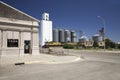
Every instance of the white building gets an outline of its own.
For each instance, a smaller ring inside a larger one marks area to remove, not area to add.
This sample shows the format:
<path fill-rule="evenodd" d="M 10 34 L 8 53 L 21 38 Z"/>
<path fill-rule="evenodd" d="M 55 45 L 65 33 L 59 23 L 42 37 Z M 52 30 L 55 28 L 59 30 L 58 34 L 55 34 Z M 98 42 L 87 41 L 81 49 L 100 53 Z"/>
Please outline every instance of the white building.
<path fill-rule="evenodd" d="M 52 25 L 52 21 L 49 20 L 49 14 L 47 13 L 43 13 L 42 15 L 42 19 L 40 23 L 40 44 L 41 46 L 45 45 L 45 42 L 50 42 L 54 40 L 51 38 L 53 38 Z"/>
<path fill-rule="evenodd" d="M 25 13 L 24 13 L 13 7 L 12 7 L 9 5 L 0 1 L 0 55 L 16 55 L 33 54 L 39 54 L 39 47 L 38 32 L 39 24 L 39 20 L 36 19 L 32 17 Z"/>

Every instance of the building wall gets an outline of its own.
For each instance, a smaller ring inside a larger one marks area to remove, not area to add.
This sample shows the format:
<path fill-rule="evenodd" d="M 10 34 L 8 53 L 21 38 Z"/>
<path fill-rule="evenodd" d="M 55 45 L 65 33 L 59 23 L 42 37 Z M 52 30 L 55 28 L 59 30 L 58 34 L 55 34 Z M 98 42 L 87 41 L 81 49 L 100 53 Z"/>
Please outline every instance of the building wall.
<path fill-rule="evenodd" d="M 2 33 L 0 29 L 0 49 L 1 51 L 2 41 Z"/>
<path fill-rule="evenodd" d="M 38 20 L 27 14 L 5 3 L 1 1 L 0 2 L 0 55 L 23 55 L 25 52 L 24 48 L 25 49 L 28 48 L 29 50 L 29 52 L 25 51 L 27 52 L 25 53 L 38 54 L 39 54 L 39 49 L 38 34 L 39 20 Z"/>
<path fill-rule="evenodd" d="M 35 25 L 33 26 L 38 26 L 39 25 L 37 21 L 33 21 L 21 20 L 12 18 L 0 17 L 0 22 L 12 23 L 17 24 L 25 25 L 30 26 Z"/>
<path fill-rule="evenodd" d="M 93 42 L 87 41 L 86 41 L 82 43 L 84 44 L 83 45 L 86 47 L 92 47 L 93 46 Z"/>
<path fill-rule="evenodd" d="M 29 22 L 31 23 L 32 23 L 32 21 L 28 21 L 28 22 L 26 21 L 22 20 L 24 21 L 20 20 L 20 23 L 19 20 L 17 20 L 18 22 L 15 23 L 15 21 L 11 21 L 10 19 L 4 18 L 7 20 L 3 20 L 3 18 L 0 18 L 0 54 L 3 55 L 24 55 L 24 45 L 25 45 L 24 41 L 26 40 L 30 40 L 31 44 L 30 43 L 31 47 L 31 52 L 33 55 L 38 54 L 39 54 L 39 48 L 38 33 L 38 26 L 39 26 L 37 20 L 35 23 L 36 23 L 38 24 L 32 24 L 31 25 L 29 24 L 28 26 L 28 23 Z M 7 44 L 8 44 L 7 41 L 8 43 L 7 39 L 18 39 L 18 47 L 8 47 Z M 21 23 L 24 22 L 24 23 L 25 24 Z M 26 24 L 25 22 L 27 22 Z"/>
<path fill-rule="evenodd" d="M 105 41 L 99 41 L 98 44 L 100 47 L 105 45 L 104 42 Z"/>
<path fill-rule="evenodd" d="M 38 44 L 39 40 L 38 36 L 39 38 L 38 33 L 33 33 L 33 43 L 32 47 L 33 45 L 32 49 L 33 49 L 32 53 L 37 54 L 39 54 L 38 49 L 39 51 L 39 42 Z"/>

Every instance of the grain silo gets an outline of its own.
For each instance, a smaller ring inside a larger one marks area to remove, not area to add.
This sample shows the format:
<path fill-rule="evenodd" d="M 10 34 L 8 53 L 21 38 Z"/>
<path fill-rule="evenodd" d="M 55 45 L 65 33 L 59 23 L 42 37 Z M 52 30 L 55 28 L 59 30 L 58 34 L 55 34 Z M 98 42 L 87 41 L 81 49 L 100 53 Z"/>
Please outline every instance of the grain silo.
<path fill-rule="evenodd" d="M 70 30 L 65 30 L 65 42 L 71 42 L 71 34 Z"/>
<path fill-rule="evenodd" d="M 59 30 L 58 29 L 54 29 L 53 32 L 53 41 L 55 42 L 59 42 Z"/>
<path fill-rule="evenodd" d="M 71 30 L 71 42 L 76 42 L 76 32 L 73 30 Z"/>
<path fill-rule="evenodd" d="M 42 20 L 40 22 L 40 36 L 41 36 L 40 40 L 40 44 L 41 46 L 45 45 L 46 42 L 50 42 L 53 41 L 53 34 L 52 30 L 53 32 L 52 27 L 52 21 L 49 20 L 49 13 L 43 13 L 42 16 Z"/>
<path fill-rule="evenodd" d="M 62 29 L 60 29 L 59 32 L 59 42 L 65 42 L 65 31 Z"/>

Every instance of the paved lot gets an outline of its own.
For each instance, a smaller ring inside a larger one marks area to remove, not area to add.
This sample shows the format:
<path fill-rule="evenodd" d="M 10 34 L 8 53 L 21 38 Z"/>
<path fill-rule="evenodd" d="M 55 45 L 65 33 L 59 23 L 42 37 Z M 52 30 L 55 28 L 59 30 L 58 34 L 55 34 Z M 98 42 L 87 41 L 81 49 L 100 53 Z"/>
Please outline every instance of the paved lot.
<path fill-rule="evenodd" d="M 43 64 L 53 64 L 68 63 L 77 61 L 81 59 L 80 57 L 68 55 L 66 56 L 58 56 L 46 54 L 41 54 L 39 55 L 25 55 L 19 56 L 13 55 L 15 56 L 11 55 L 13 56 L 8 55 L 10 56 L 2 56 L 0 59 L 0 65 L 7 65 L 5 66 L 9 65 L 7 66 L 12 65 L 16 64 L 14 63 L 19 63 L 32 64 L 36 64 L 34 63 L 38 64 L 36 63 Z"/>
<path fill-rule="evenodd" d="M 110 53 L 98 52 L 80 51 L 76 52 L 74 51 L 70 51 L 69 55 L 70 54 L 79 56 L 83 56 L 84 60 L 77 62 L 68 63 L 58 64 L 31 64 L 19 66 L 10 65 L 8 66 L 0 66 L 0 80 L 120 80 L 120 54 L 116 53 Z"/>

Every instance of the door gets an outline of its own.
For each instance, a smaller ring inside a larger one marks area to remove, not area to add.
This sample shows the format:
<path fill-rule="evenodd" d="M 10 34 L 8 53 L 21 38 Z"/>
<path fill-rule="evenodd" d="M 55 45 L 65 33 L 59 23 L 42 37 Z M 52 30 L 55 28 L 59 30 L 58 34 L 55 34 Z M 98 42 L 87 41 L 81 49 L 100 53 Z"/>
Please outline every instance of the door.
<path fill-rule="evenodd" d="M 30 54 L 31 53 L 30 50 L 30 40 L 25 40 L 24 43 L 24 53 L 26 54 Z"/>

